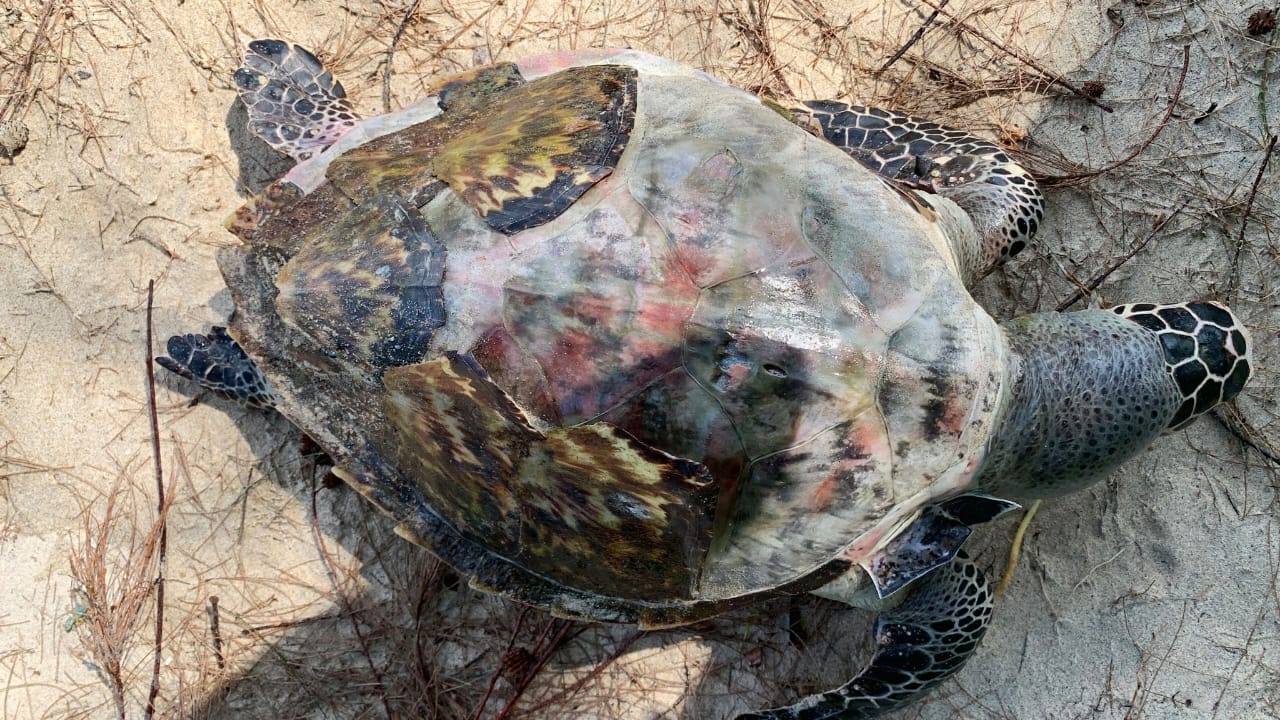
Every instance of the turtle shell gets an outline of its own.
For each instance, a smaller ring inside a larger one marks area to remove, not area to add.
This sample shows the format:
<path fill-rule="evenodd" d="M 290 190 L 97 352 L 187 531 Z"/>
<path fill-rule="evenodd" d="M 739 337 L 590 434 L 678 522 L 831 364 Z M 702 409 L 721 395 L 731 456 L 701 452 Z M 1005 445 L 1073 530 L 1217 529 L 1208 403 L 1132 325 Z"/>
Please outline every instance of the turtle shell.
<path fill-rule="evenodd" d="M 814 589 L 866 560 L 934 500 L 961 491 L 975 475 L 1006 373 L 998 330 L 957 279 L 947 233 L 973 232 L 963 215 L 945 200 L 906 195 L 747 94 L 683 66 L 638 53 L 622 51 L 551 55 L 443 84 L 442 96 L 363 126 L 237 213 L 230 226 L 246 241 L 218 258 L 239 311 L 231 331 L 277 387 L 281 411 L 329 452 L 344 477 L 396 520 L 399 530 L 490 589 L 570 616 L 664 625 L 696 620 L 759 596 Z"/>

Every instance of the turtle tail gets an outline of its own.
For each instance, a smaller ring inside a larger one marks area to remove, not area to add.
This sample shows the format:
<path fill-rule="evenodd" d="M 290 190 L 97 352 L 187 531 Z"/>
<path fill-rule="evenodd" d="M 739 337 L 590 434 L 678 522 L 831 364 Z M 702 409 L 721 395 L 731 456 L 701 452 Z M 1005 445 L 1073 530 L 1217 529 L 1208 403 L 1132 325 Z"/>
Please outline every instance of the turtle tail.
<path fill-rule="evenodd" d="M 879 615 L 874 626 L 875 653 L 866 667 L 847 684 L 835 690 L 804 698 L 792 706 L 739 715 L 736 720 L 860 720 L 877 717 L 906 705 L 959 670 L 974 652 L 985 632 L 992 613 L 992 593 L 982 572 L 962 552 L 954 561 L 922 578 L 900 605 Z"/>

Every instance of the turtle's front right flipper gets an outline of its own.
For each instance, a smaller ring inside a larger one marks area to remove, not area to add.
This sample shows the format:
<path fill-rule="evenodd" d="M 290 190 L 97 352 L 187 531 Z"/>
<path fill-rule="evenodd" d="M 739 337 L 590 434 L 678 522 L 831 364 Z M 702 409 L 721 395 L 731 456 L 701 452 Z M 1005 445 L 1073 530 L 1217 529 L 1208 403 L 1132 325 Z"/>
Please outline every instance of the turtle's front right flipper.
<path fill-rule="evenodd" d="M 248 111 L 250 129 L 275 149 L 302 162 L 329 146 L 356 124 L 357 120 L 340 82 L 335 81 L 315 56 L 300 46 L 273 39 L 263 39 L 250 42 L 241 68 L 233 74 L 241 99 Z"/>
<path fill-rule="evenodd" d="M 737 716 L 737 720 L 860 720 L 876 717 L 909 703 L 959 670 L 976 649 L 985 632 L 992 613 L 992 595 L 983 573 L 961 553 L 954 561 L 921 579 L 900 606 L 878 615 L 874 628 L 875 654 L 862 672 L 845 685 L 835 690 L 805 698 L 791 706 Z"/>
<path fill-rule="evenodd" d="M 208 335 L 192 334 L 171 336 L 167 343 L 168 356 L 155 357 L 156 363 L 168 370 L 197 383 L 204 388 L 222 397 L 256 407 L 272 410 L 279 400 L 268 381 L 240 346 L 227 333 L 224 327 L 214 326 Z"/>
<path fill-rule="evenodd" d="M 1032 175 L 997 144 L 962 131 L 889 110 L 825 100 L 804 102 L 790 109 L 793 120 L 840 148 L 885 179 L 909 188 L 923 189 L 951 199 L 970 216 L 981 239 L 983 261 L 987 269 L 1004 263 L 1023 249 L 1032 240 L 1043 218 L 1043 195 Z"/>

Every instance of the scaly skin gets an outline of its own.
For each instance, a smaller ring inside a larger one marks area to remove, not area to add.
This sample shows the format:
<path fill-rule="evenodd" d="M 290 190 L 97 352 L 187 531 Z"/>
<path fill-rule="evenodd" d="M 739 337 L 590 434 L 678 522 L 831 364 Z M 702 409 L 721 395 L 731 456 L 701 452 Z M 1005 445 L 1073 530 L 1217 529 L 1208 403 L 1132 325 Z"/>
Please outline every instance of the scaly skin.
<path fill-rule="evenodd" d="M 1030 498 L 1064 494 L 1087 487 L 1142 450 L 1163 432 L 1179 429 L 1218 403 L 1236 396 L 1251 374 L 1250 339 L 1242 323 L 1222 304 L 1198 301 L 1171 305 L 1134 304 L 1103 310 L 1028 315 L 1006 322 L 1003 326 L 1015 357 L 999 432 L 991 441 L 978 485 L 985 492 L 1006 496 Z M 1171 328 L 1160 313 L 1174 321 Z"/>

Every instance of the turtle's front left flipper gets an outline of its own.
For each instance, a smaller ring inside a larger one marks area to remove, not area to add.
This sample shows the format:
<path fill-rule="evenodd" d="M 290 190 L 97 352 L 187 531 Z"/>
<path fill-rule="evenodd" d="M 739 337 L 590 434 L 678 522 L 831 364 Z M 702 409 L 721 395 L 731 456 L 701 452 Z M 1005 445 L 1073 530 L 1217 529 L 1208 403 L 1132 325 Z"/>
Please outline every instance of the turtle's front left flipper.
<path fill-rule="evenodd" d="M 1022 250 L 1034 237 L 1043 218 L 1043 195 L 1032 175 L 998 145 L 964 131 L 884 109 L 824 100 L 805 102 L 789 109 L 793 120 L 837 146 L 882 177 L 910 188 L 921 189 L 949 198 L 970 216 L 982 242 L 983 261 L 987 269 L 1002 264 Z"/>
<path fill-rule="evenodd" d="M 875 654 L 865 668 L 847 684 L 835 690 L 805 698 L 789 707 L 739 715 L 736 720 L 859 720 L 876 717 L 907 704 L 960 669 L 976 649 L 985 632 L 992 613 L 992 595 L 983 573 L 961 553 L 954 561 L 922 578 L 900 605 L 879 615 L 874 628 Z"/>
<path fill-rule="evenodd" d="M 357 117 L 346 97 L 345 91 L 314 55 L 301 46 L 274 39 L 263 39 L 250 42 L 242 66 L 233 75 L 242 101 L 248 111 L 250 129 L 275 149 L 302 161 L 329 146 L 357 123 Z"/>
<path fill-rule="evenodd" d="M 278 398 L 268 381 L 240 346 L 227 333 L 224 327 L 214 326 L 208 335 L 195 334 L 177 335 L 168 338 L 167 347 L 168 356 L 155 357 L 156 363 L 168 370 L 197 383 L 204 388 L 222 397 L 263 409 L 271 409 L 278 403 Z"/>

